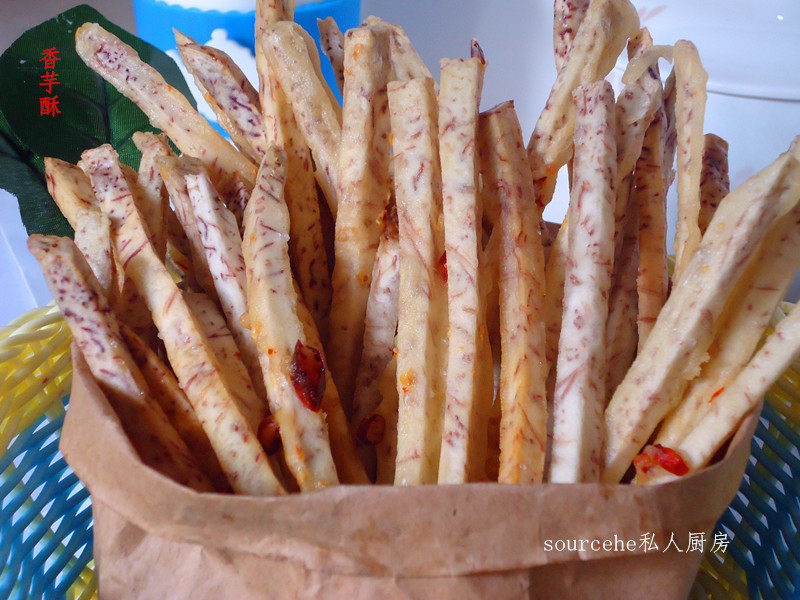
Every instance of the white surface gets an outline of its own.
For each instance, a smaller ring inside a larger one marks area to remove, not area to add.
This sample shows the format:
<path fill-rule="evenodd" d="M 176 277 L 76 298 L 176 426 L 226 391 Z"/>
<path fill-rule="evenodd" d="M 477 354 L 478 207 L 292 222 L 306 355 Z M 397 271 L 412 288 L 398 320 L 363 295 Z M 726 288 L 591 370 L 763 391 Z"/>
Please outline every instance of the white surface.
<path fill-rule="evenodd" d="M 671 44 L 680 39 L 687 39 L 694 42 L 709 73 L 708 90 L 715 93 L 734 94 L 773 99 L 800 100 L 800 77 L 798 41 L 800 37 L 800 3 L 796 0 L 713 0 L 687 1 L 639 0 L 636 4 L 642 8 L 641 15 L 651 31 L 658 34 L 658 43 Z"/>
<path fill-rule="evenodd" d="M 36 261 L 26 247 L 27 235 L 21 221 L 16 197 L 0 188 L 0 286 L 3 298 L 0 302 L 0 326 L 6 324 L 24 312 L 48 303 L 52 298 Z"/>
<path fill-rule="evenodd" d="M 484 109 L 513 97 L 525 136 L 529 136 L 555 77 L 552 47 L 552 0 L 441 0 L 434 2 L 415 0 L 362 0 L 362 15 L 375 14 L 403 26 L 433 73 L 438 74 L 440 57 L 468 57 L 470 38 L 477 38 L 486 53 L 488 64 L 483 99 Z M 695 41 L 710 75 L 710 89 L 733 91 L 746 95 L 773 95 L 791 98 L 800 88 L 800 52 L 795 41 L 800 39 L 800 1 L 784 0 L 634 0 L 657 43 L 670 43 L 681 37 Z M 731 184 L 736 185 L 776 157 L 800 131 L 800 101 L 777 101 L 710 93 L 704 130 L 715 133 L 730 141 Z M 50 298 L 36 264 L 27 251 L 24 233 L 13 198 L 0 190 L 0 284 L 6 292 L 0 306 L 0 325 L 32 307 L 48 302 Z M 551 220 L 562 220 L 569 198 L 563 176 L 544 215 Z M 674 191 L 669 204 L 670 223 L 675 223 L 676 208 Z M 229 9 L 246 0 L 226 0 L 223 5 Z M 800 290 L 798 281 L 789 297 L 796 299 Z M 793 42 L 788 48 L 784 34 Z"/>

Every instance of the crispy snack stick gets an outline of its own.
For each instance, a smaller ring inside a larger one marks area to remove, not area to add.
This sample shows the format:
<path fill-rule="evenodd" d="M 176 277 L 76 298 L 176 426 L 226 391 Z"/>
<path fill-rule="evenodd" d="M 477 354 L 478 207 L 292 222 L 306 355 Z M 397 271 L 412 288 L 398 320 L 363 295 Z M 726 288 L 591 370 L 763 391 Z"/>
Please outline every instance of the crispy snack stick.
<path fill-rule="evenodd" d="M 678 218 L 674 247 L 676 254 L 675 265 L 672 278 L 674 283 L 679 281 L 684 271 L 700 243 L 701 235 L 699 224 L 703 147 L 704 146 L 703 127 L 706 99 L 706 86 L 708 75 L 701 64 L 699 55 L 694 45 L 686 40 L 679 40 L 674 47 L 676 83 L 676 124 L 677 138 Z"/>
<path fill-rule="evenodd" d="M 617 256 L 621 248 L 620 236 L 625 225 L 625 218 L 629 204 L 630 188 L 629 183 L 642 147 L 646 131 L 656 112 L 662 104 L 662 86 L 657 62 L 651 68 L 647 69 L 637 78 L 625 86 L 616 102 L 616 136 L 617 158 L 617 176 L 615 184 L 617 199 L 615 206 L 615 246 Z M 642 55 L 647 49 L 652 47 L 652 39 L 647 28 L 642 28 L 636 36 L 632 38 L 628 44 L 628 56 L 631 61 Z"/>
<path fill-rule="evenodd" d="M 77 228 L 79 220 L 86 212 L 99 209 L 90 183 L 84 172 L 77 166 L 65 161 L 51 157 L 44 157 L 46 182 L 48 191 L 62 213 L 73 229 Z"/>
<path fill-rule="evenodd" d="M 253 430 L 257 432 L 268 411 L 266 396 L 256 393 L 248 372 L 241 358 L 241 353 L 225 320 L 213 300 L 202 292 L 182 291 L 184 298 L 197 324 L 207 339 L 210 347 L 222 368 L 222 377 L 236 399 L 239 409 Z"/>
<path fill-rule="evenodd" d="M 256 60 L 260 83 L 260 98 L 267 142 L 281 147 L 286 153 L 286 169 L 287 175 L 285 195 L 290 217 L 290 232 L 289 251 L 294 273 L 301 288 L 305 304 L 311 311 L 323 337 L 327 337 L 328 320 L 331 298 L 331 286 L 320 216 L 320 209 L 309 149 L 295 120 L 291 104 L 282 90 L 274 73 L 270 68 L 261 40 L 268 24 L 283 20 L 291 20 L 293 12 L 293 3 L 282 0 L 258 0 L 256 9 Z"/>
<path fill-rule="evenodd" d="M 290 228 L 289 251 L 293 270 L 302 294 L 302 299 L 311 312 L 322 336 L 327 339 L 332 290 L 323 230 L 320 218 L 320 208 L 316 195 L 316 189 L 312 173 L 308 170 L 308 181 L 304 183 L 299 180 L 287 181 L 285 194 L 290 216 Z M 298 188 L 309 188 L 297 195 Z M 287 158 L 287 172 L 292 160 Z M 306 191 L 314 193 L 309 196 Z"/>
<path fill-rule="evenodd" d="M 230 189 L 225 195 L 220 194 L 220 197 L 223 201 L 225 206 L 234 216 L 238 226 L 241 230 L 244 210 L 252 192 L 252 187 L 246 181 L 236 176 Z"/>
<path fill-rule="evenodd" d="M 204 473 L 218 491 L 229 491 L 230 487 L 201 423 L 186 396 L 181 389 L 172 371 L 142 339 L 128 326 L 121 324 L 120 331 L 133 359 L 139 368 L 153 397 L 160 405 L 164 413 L 197 462 Z"/>
<path fill-rule="evenodd" d="M 663 156 L 665 179 L 667 189 L 671 186 L 675 178 L 675 171 L 673 167 L 675 163 L 675 157 L 677 149 L 676 86 L 675 70 L 673 69 L 664 83 L 664 105 L 666 129 L 666 133 L 664 139 L 664 151 Z"/>
<path fill-rule="evenodd" d="M 256 37 L 262 34 L 265 28 L 270 24 L 280 21 L 290 21 L 294 20 L 295 3 L 294 0 L 256 0 L 256 14 L 255 29 Z"/>
<path fill-rule="evenodd" d="M 193 276 L 188 241 L 169 203 L 169 196 L 164 185 L 158 162 L 161 156 L 174 156 L 166 135 L 147 132 L 135 132 L 132 137 L 134 143 L 142 153 L 138 176 L 138 184 L 145 192 L 148 198 L 155 199 L 157 193 L 161 200 L 160 205 L 161 210 L 160 221 L 153 215 L 151 220 L 146 222 L 159 254 L 163 258 L 170 269 L 188 286 L 196 285 Z M 160 246 L 163 242 L 163 254 Z"/>
<path fill-rule="evenodd" d="M 95 209 L 86 212 L 79 218 L 74 236 L 75 244 L 86 260 L 98 281 L 101 291 L 106 298 L 112 298 L 116 290 L 115 267 L 112 250 L 111 223 L 107 216 Z"/>
<path fill-rule="evenodd" d="M 241 248 L 242 241 L 234 215 L 225 207 L 204 171 L 186 173 L 185 179 L 188 196 L 203 251 L 203 259 L 210 272 L 220 304 L 237 347 L 241 352 L 241 358 L 259 396 L 265 399 L 266 393 L 256 347 L 249 330 L 242 324 L 242 317 L 247 314 L 245 266 Z"/>
<path fill-rule="evenodd" d="M 201 45 L 175 31 L 176 40 L 182 60 L 217 117 L 219 123 L 227 131 L 238 148 L 254 162 L 259 162 L 266 152 L 267 144 L 263 122 L 260 111 L 260 102 L 257 91 L 249 82 L 244 74 L 224 51 Z"/>
<path fill-rule="evenodd" d="M 139 207 L 155 247 L 161 258 L 165 255 L 167 241 L 164 221 L 166 211 L 169 210 L 168 203 L 157 161 L 158 157 L 173 154 L 165 134 L 156 134 L 149 132 L 135 132 L 132 137 L 134 143 L 142 154 L 137 177 L 138 186 L 141 190 L 143 201 Z"/>
<path fill-rule="evenodd" d="M 698 225 L 702 235 L 706 231 L 720 202 L 730 191 L 730 183 L 728 169 L 728 143 L 722 138 L 713 134 L 705 134 L 704 139 L 704 148 L 702 162 L 702 168 L 700 184 L 700 210 L 698 220 Z"/>
<path fill-rule="evenodd" d="M 500 328 L 501 350 L 499 397 L 501 407 L 499 481 L 503 483 L 534 483 L 542 481 L 547 440 L 547 422 L 544 302 L 544 256 L 541 240 L 541 215 L 533 203 L 533 188 L 529 173 L 530 168 L 519 123 L 512 102 L 507 102 L 481 114 L 481 155 L 485 165 L 483 184 L 499 201 L 501 211 L 498 226 L 501 238 L 500 269 Z"/>
<path fill-rule="evenodd" d="M 102 388 L 135 449 L 146 464 L 181 483 L 200 491 L 212 491 L 209 482 L 199 469 L 189 451 L 160 408 L 152 399 L 147 384 L 122 340 L 117 324 L 95 277 L 71 240 L 52 236 L 32 235 L 27 244 L 41 266 L 48 284 L 94 377 Z"/>
<path fill-rule="evenodd" d="M 608 314 L 605 334 L 606 342 L 606 399 L 608 399 L 619 384 L 633 361 L 637 348 L 638 333 L 637 322 L 638 298 L 637 281 L 639 257 L 638 242 L 639 218 L 636 198 L 630 198 L 619 241 L 619 251 L 615 260 L 615 271 L 608 301 Z M 632 181 L 627 178 L 621 183 L 630 187 Z"/>
<path fill-rule="evenodd" d="M 742 276 L 724 310 L 715 340 L 709 350 L 710 360 L 704 365 L 700 375 L 691 382 L 688 392 L 682 401 L 663 423 L 656 441 L 664 445 L 672 446 L 685 437 L 710 410 L 721 393 L 751 357 L 777 305 L 783 298 L 800 265 L 800 203 L 793 210 L 776 220 L 766 235 L 758 254 Z"/>
<path fill-rule="evenodd" d="M 162 156 L 157 161 L 164 184 L 174 207 L 174 213 L 184 232 L 189 246 L 193 274 L 202 289 L 216 299 L 216 291 L 212 274 L 205 259 L 203 242 L 200 235 L 198 222 L 194 215 L 187 187 L 186 177 L 191 174 L 199 174 L 204 172 L 203 165 L 196 159 L 190 157 Z"/>
<path fill-rule="evenodd" d="M 378 388 L 380 378 L 393 356 L 398 319 L 399 259 L 398 227 L 396 210 L 393 206 L 386 214 L 384 231 L 376 253 L 364 322 L 363 348 L 357 373 L 353 402 L 351 423 L 357 426 L 363 418 L 376 409 L 382 399 Z"/>
<path fill-rule="evenodd" d="M 336 217 L 338 176 L 337 171 L 339 145 L 341 137 L 341 126 L 334 103 L 329 96 L 324 83 L 318 75 L 300 26 L 292 22 L 284 21 L 267 26 L 261 41 L 272 69 L 292 106 L 294 117 L 314 158 L 316 179 L 326 198 L 332 214 Z"/>
<path fill-rule="evenodd" d="M 656 112 L 662 105 L 662 86 L 657 62 L 626 85 L 616 102 L 616 138 L 617 160 L 615 219 L 615 251 L 611 293 L 608 303 L 608 314 L 606 330 L 606 360 L 607 364 L 606 387 L 610 395 L 620 382 L 633 360 L 637 346 L 637 316 L 638 304 L 637 281 L 638 259 L 638 208 L 636 200 L 632 199 L 633 171 L 641 152 L 646 131 Z M 647 29 L 643 27 L 628 45 L 629 60 L 634 61 L 652 47 L 652 39 Z"/>
<path fill-rule="evenodd" d="M 567 58 L 556 79 L 546 105 L 539 118 L 528 145 L 528 149 L 537 195 L 536 200 L 541 208 L 550 202 L 554 188 L 556 173 L 568 161 L 571 149 L 575 119 L 575 109 L 572 98 L 573 91 L 580 85 L 585 85 L 603 78 L 610 72 L 629 37 L 635 36 L 639 29 L 639 20 L 635 9 L 629 0 L 596 0 L 590 3 Z"/>
<path fill-rule="evenodd" d="M 691 471 L 695 471 L 708 463 L 723 444 L 737 429 L 742 420 L 750 413 L 761 405 L 763 396 L 800 353 L 800 310 L 796 306 L 776 327 L 775 331 L 720 396 L 716 399 L 707 415 L 697 423 L 690 434 L 673 449 L 682 457 Z"/>
<path fill-rule="evenodd" d="M 554 7 L 554 27 L 553 36 L 556 68 L 559 72 L 565 63 L 567 55 L 571 47 L 591 0 L 555 0 Z"/>
<path fill-rule="evenodd" d="M 331 369 L 325 369 L 325 388 L 322 395 L 321 408 L 326 416 L 331 452 L 339 481 L 344 484 L 366 484 L 370 483 L 362 461 L 357 451 L 355 441 L 350 429 L 345 413 L 342 407 L 339 394 L 333 379 Z M 323 345 L 311 314 L 302 301 L 297 302 L 297 313 L 307 340 L 307 344 L 314 348 L 321 348 L 320 352 L 323 362 L 327 365 L 327 357 L 322 349 Z"/>
<path fill-rule="evenodd" d="M 573 165 L 573 182 L 569 213 L 570 222 L 563 307 L 563 324 L 559 342 L 553 403 L 554 418 L 552 452 L 549 480 L 556 483 L 597 482 L 602 466 L 603 429 L 602 417 L 605 400 L 606 353 L 605 336 L 613 254 L 616 160 L 613 91 L 607 82 L 598 82 L 589 86 L 580 86 L 576 92 L 575 157 Z"/>
<path fill-rule="evenodd" d="M 290 134 L 284 131 L 286 117 L 285 108 L 291 115 L 291 108 L 278 82 L 274 72 L 270 69 L 262 41 L 266 30 L 270 25 L 280 21 L 293 21 L 294 5 L 294 0 L 257 0 L 256 4 L 255 25 L 255 50 L 256 64 L 259 77 L 259 94 L 264 122 L 266 137 L 268 144 L 275 144 Z"/>
<path fill-rule="evenodd" d="M 339 201 L 335 229 L 335 261 L 332 280 L 333 292 L 330 320 L 330 347 L 337 350 L 331 354 L 330 365 L 343 401 L 351 416 L 356 372 L 361 354 L 365 323 L 365 315 L 371 282 L 371 275 L 382 228 L 380 218 L 391 194 L 391 147 L 389 141 L 390 128 L 386 87 L 391 75 L 388 51 L 388 33 L 375 31 L 366 26 L 348 31 L 345 42 L 345 60 L 344 115 L 338 173 Z"/>
<path fill-rule="evenodd" d="M 76 31 L 76 50 L 86 64 L 110 83 L 121 93 L 133 101 L 146 113 L 153 125 L 163 130 L 183 153 L 199 158 L 207 168 L 218 189 L 225 189 L 232 174 L 237 173 L 250 182 L 255 180 L 256 166 L 221 137 L 175 88 L 168 85 L 157 71 L 140 60 L 135 50 L 95 23 L 86 23 Z"/>
<path fill-rule="evenodd" d="M 272 146 L 262 162 L 255 189 L 244 215 L 243 255 L 245 259 L 249 326 L 258 349 L 271 409 L 280 429 L 287 464 L 301 489 L 305 491 L 337 484 L 338 480 L 332 456 L 325 416 L 320 411 L 326 379 L 325 368 L 320 349 L 311 346 L 298 315 L 298 300 L 291 274 L 288 255 L 289 217 L 283 197 L 285 179 L 284 154 Z"/>
<path fill-rule="evenodd" d="M 305 43 L 309 57 L 316 73 L 317 77 L 330 101 L 332 108 L 340 125 L 342 120 L 342 108 L 337 97 L 328 83 L 322 71 L 321 60 L 315 40 L 304 28 L 300 27 L 296 29 Z"/>
<path fill-rule="evenodd" d="M 58 158 L 44 157 L 47 188 L 54 201 L 75 232 L 75 244 L 87 261 L 99 282 L 103 292 L 110 301 L 117 293 L 113 288 L 116 281 L 115 268 L 110 243 L 110 224 L 100 211 L 89 180 L 80 168 Z"/>
<path fill-rule="evenodd" d="M 153 319 L 164 342 L 171 366 L 203 426 L 234 492 L 257 495 L 283 494 L 283 489 L 253 431 L 239 409 L 237 402 L 221 373 L 221 366 L 177 286 L 153 249 L 114 150 L 108 144 L 82 153 L 95 192 L 104 211 L 111 219 L 114 229 L 116 249 L 128 276 L 134 281 L 153 315 Z"/>
<path fill-rule="evenodd" d="M 479 284 L 479 259 L 482 248 L 481 208 L 479 198 L 478 115 L 486 63 L 479 56 L 466 59 L 442 59 L 439 98 L 439 151 L 441 166 L 449 323 L 445 405 L 438 479 L 439 483 L 463 483 L 484 478 L 488 408 L 492 395 L 492 385 L 489 373 L 484 367 L 490 356 L 485 318 L 485 308 Z"/>
<path fill-rule="evenodd" d="M 380 403 L 372 414 L 365 417 L 367 420 L 365 426 L 359 428 L 362 432 L 362 439 L 370 434 L 375 435 L 375 430 L 382 428 L 380 440 L 374 443 L 376 458 L 376 471 L 375 484 L 392 485 L 395 478 L 396 455 L 397 449 L 397 436 L 398 404 L 399 400 L 396 383 L 396 359 L 392 358 L 387 364 L 378 381 L 378 388 L 381 398 Z M 365 423 L 363 418 L 360 423 Z"/>
<path fill-rule="evenodd" d="M 606 482 L 618 482 L 661 420 L 679 401 L 687 382 L 695 377 L 710 345 L 725 303 L 746 265 L 755 252 L 773 220 L 791 210 L 800 196 L 800 170 L 797 159 L 789 151 L 731 193 L 720 206 L 697 252 L 687 266 L 686 274 L 673 289 L 641 351 L 615 393 L 606 411 L 606 465 L 602 479 Z"/>
<path fill-rule="evenodd" d="M 387 29 L 390 33 L 392 67 L 394 71 L 394 79 L 401 81 L 406 81 L 416 78 L 432 78 L 432 75 L 414 48 L 403 28 L 398 25 L 389 23 L 375 16 L 369 16 L 364 21 L 364 25 L 379 29 Z M 438 85 L 434 84 L 434 88 L 438 91 Z"/>
<path fill-rule="evenodd" d="M 164 262 L 168 269 L 178 277 L 184 287 L 197 289 L 200 285 L 196 283 L 190 256 L 191 252 L 188 240 L 178 219 L 171 207 L 166 207 L 165 222 L 167 241 L 167 249 Z"/>
<path fill-rule="evenodd" d="M 324 19 L 317 19 L 317 22 L 322 50 L 330 62 L 340 93 L 344 94 L 344 36 L 333 18 L 330 16 Z"/>
<path fill-rule="evenodd" d="M 666 116 L 662 107 L 658 112 L 646 132 L 640 155 L 635 168 L 632 193 L 639 219 L 638 246 L 639 257 L 637 283 L 638 308 L 637 315 L 638 349 L 641 350 L 667 297 L 669 282 L 666 245 L 667 226 L 666 221 L 666 198 L 668 173 L 664 170 L 664 158 L 666 131 Z"/>
<path fill-rule="evenodd" d="M 432 79 L 423 78 L 389 84 L 389 105 L 392 127 L 394 158 L 394 183 L 399 226 L 400 268 L 397 350 L 397 382 L 399 401 L 397 459 L 395 473 L 395 485 L 410 485 L 436 482 L 441 444 L 442 413 L 444 408 L 443 353 L 444 345 L 436 329 L 436 320 L 442 317 L 436 307 L 445 294 L 441 275 L 437 271 L 437 265 L 441 265 L 442 249 L 436 229 L 441 213 L 441 176 L 438 147 L 436 99 Z"/>
<path fill-rule="evenodd" d="M 145 305 L 144 307 L 133 282 L 126 279 L 122 265 L 112 245 L 107 247 L 103 246 L 104 226 L 99 205 L 86 175 L 80 167 L 57 159 L 46 158 L 45 161 L 49 191 L 75 231 L 77 245 L 93 269 L 97 268 L 95 275 L 99 280 L 104 291 L 108 293 L 108 300 L 120 318 L 148 338 L 152 332 L 152 321 Z M 106 263 L 106 253 L 111 252 L 113 263 L 110 272 Z M 106 242 L 111 240 L 110 232 Z"/>
<path fill-rule="evenodd" d="M 546 343 L 545 347 L 546 363 L 548 367 L 548 399 L 552 399 L 555 383 L 557 359 L 563 312 L 563 304 L 569 236 L 569 210 L 551 245 L 545 269 L 545 295 L 544 316 L 546 331 Z"/>

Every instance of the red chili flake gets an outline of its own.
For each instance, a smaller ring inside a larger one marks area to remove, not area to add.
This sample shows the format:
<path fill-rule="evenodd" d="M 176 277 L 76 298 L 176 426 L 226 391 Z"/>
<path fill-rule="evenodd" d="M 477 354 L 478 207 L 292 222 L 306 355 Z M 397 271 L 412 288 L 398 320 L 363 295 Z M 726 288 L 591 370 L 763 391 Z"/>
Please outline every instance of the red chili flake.
<path fill-rule="evenodd" d="M 282 442 L 279 429 L 277 423 L 272 414 L 267 414 L 258 427 L 257 437 L 267 455 L 274 455 L 279 449 Z"/>
<path fill-rule="evenodd" d="M 644 474 L 648 472 L 657 465 L 669 472 L 678 476 L 682 476 L 688 473 L 689 469 L 681 455 L 672 449 L 658 444 L 646 446 L 643 452 L 636 456 L 633 461 L 634 466 L 637 471 Z"/>
<path fill-rule="evenodd" d="M 656 456 L 656 460 L 661 467 L 673 474 L 680 476 L 685 475 L 689 470 L 684 460 L 680 454 L 670 448 L 657 444 L 654 447 L 658 452 Z"/>
<path fill-rule="evenodd" d="M 447 264 L 446 253 L 443 253 L 437 263 L 436 268 L 438 273 L 442 279 L 446 282 L 448 281 L 448 277 Z"/>
<path fill-rule="evenodd" d="M 374 446 L 382 441 L 385 433 L 386 425 L 384 417 L 378 414 L 372 414 L 362 419 L 357 428 L 357 437 L 362 443 Z"/>
<path fill-rule="evenodd" d="M 710 403 L 725 390 L 725 387 L 720 388 L 720 389 L 713 393 L 708 402 Z"/>
<path fill-rule="evenodd" d="M 296 344 L 293 358 L 290 369 L 290 375 L 294 388 L 300 399 L 306 407 L 315 412 L 319 411 L 326 383 L 325 374 L 326 367 L 320 351 L 304 344 L 299 339 Z"/>

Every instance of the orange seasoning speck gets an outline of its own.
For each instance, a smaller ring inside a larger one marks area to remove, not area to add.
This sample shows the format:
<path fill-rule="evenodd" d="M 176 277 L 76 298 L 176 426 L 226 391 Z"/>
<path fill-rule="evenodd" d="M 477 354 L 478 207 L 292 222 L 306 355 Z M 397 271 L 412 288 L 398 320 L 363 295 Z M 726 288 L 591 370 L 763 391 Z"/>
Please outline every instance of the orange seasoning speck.
<path fill-rule="evenodd" d="M 363 50 L 365 45 L 361 44 L 356 44 L 353 50 L 353 59 L 357 59 L 360 54 Z"/>
<path fill-rule="evenodd" d="M 403 393 L 408 393 L 412 387 L 414 382 L 414 375 L 412 371 L 408 371 L 400 376 L 400 381 Z"/>
<path fill-rule="evenodd" d="M 710 397 L 708 402 L 710 403 L 725 390 L 725 387 L 722 387 L 712 394 L 712 396 Z"/>

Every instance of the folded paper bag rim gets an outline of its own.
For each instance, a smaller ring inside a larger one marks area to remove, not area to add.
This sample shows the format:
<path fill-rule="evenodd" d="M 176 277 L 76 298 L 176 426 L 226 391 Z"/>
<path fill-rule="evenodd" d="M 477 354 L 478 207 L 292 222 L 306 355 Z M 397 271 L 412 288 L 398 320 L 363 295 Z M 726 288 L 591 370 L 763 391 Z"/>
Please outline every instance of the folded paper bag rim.
<path fill-rule="evenodd" d="M 724 460 L 691 476 L 656 486 L 593 484 L 551 484 L 524 486 L 485 483 L 448 486 L 339 486 L 307 494 L 278 497 L 259 497 L 198 493 L 174 482 L 141 463 L 79 352 L 73 347 L 74 374 L 71 398 L 62 433 L 61 448 L 67 461 L 87 487 L 95 502 L 101 502 L 147 533 L 185 543 L 294 563 L 306 570 L 361 577 L 429 577 L 462 576 L 520 570 L 552 564 L 639 555 L 645 552 L 643 544 L 632 550 L 545 551 L 544 540 L 605 539 L 639 540 L 644 533 L 652 533 L 660 549 L 666 545 L 673 531 L 677 539 L 685 540 L 690 532 L 709 532 L 737 492 L 749 455 L 751 438 L 758 417 L 750 417 L 739 429 Z"/>

